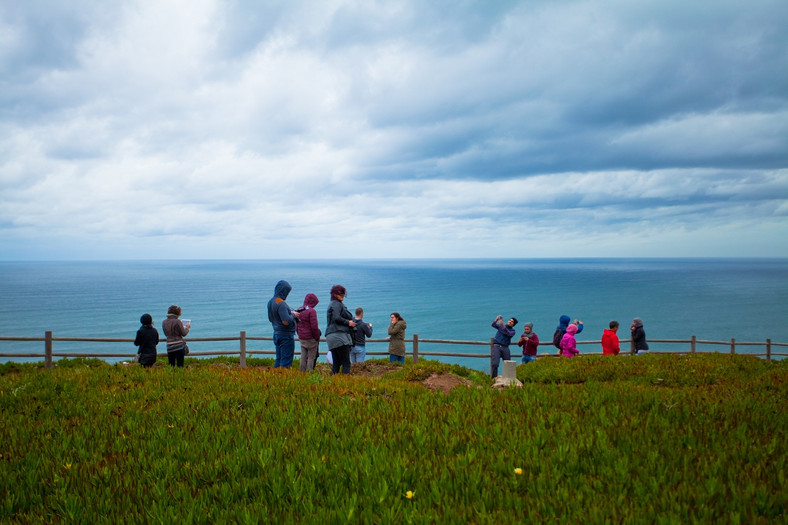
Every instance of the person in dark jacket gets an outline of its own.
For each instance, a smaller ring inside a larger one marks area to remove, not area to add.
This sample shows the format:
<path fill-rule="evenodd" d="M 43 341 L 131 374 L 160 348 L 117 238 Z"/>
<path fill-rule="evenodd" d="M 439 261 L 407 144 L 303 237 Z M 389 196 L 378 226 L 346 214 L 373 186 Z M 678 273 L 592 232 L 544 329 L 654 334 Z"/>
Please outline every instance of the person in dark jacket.
<path fill-rule="evenodd" d="M 137 332 L 134 344 L 139 347 L 137 353 L 139 356 L 138 363 L 144 367 L 150 367 L 156 362 L 157 354 L 157 345 L 159 341 L 159 333 L 153 326 L 153 320 L 151 314 L 145 313 L 140 317 L 141 327 Z"/>
<path fill-rule="evenodd" d="M 509 347 L 512 338 L 516 333 L 514 329 L 517 323 L 517 319 L 513 317 L 508 320 L 506 324 L 503 323 L 502 316 L 498 315 L 491 325 L 497 331 L 493 342 L 491 354 L 491 377 L 495 379 L 498 375 L 498 367 L 501 359 L 509 361 L 511 359 L 511 355 Z"/>
<path fill-rule="evenodd" d="M 366 354 L 365 343 L 366 345 L 366 337 L 371 337 L 373 332 L 372 324 L 363 321 L 364 310 L 359 306 L 355 311 L 355 320 L 356 326 L 354 332 L 354 344 L 351 350 L 351 363 L 364 363 Z"/>
<path fill-rule="evenodd" d="M 325 332 L 326 340 L 329 350 L 332 354 L 332 374 L 337 374 L 340 370 L 345 374 L 350 374 L 350 353 L 353 342 L 351 331 L 356 325 L 352 315 L 343 302 L 346 295 L 346 289 L 340 285 L 334 285 L 331 289 L 331 301 L 327 313 L 327 327 Z"/>
<path fill-rule="evenodd" d="M 315 308 L 319 301 L 316 295 L 312 293 L 308 293 L 305 297 L 304 302 L 302 307 L 298 309 L 299 316 L 297 324 L 297 332 L 301 348 L 300 372 L 310 371 L 314 369 L 318 354 L 319 341 L 322 334 L 318 324 L 317 314 Z"/>
<path fill-rule="evenodd" d="M 183 337 L 189 333 L 190 327 L 190 323 L 184 324 L 179 318 L 182 312 L 181 308 L 177 305 L 171 305 L 168 309 L 167 316 L 162 325 L 163 331 L 167 339 L 168 362 L 170 366 L 184 367 L 184 359 L 188 349 Z"/>
<path fill-rule="evenodd" d="M 635 317 L 631 326 L 631 336 L 632 344 L 635 350 L 635 353 L 638 354 L 643 351 L 644 352 L 650 350 L 646 340 L 646 334 L 643 327 L 643 323 L 642 319 Z"/>
<path fill-rule="evenodd" d="M 273 338 L 276 352 L 275 357 L 274 368 L 290 368 L 293 362 L 295 347 L 294 337 L 296 332 L 296 318 L 300 315 L 291 309 L 285 301 L 293 287 L 286 281 L 281 280 L 276 284 L 274 295 L 269 301 L 267 305 L 268 318 L 273 328 Z"/>

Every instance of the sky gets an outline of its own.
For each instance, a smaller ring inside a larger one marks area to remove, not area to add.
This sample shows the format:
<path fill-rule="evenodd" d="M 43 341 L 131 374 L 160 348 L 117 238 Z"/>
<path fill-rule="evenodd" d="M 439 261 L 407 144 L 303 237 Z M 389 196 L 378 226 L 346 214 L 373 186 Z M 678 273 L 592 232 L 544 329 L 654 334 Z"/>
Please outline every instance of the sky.
<path fill-rule="evenodd" d="M 0 260 L 652 257 L 788 257 L 788 2 L 783 0 L 410 1 L 290 0 L 265 2 L 198 0 L 112 1 L 0 0 Z"/>

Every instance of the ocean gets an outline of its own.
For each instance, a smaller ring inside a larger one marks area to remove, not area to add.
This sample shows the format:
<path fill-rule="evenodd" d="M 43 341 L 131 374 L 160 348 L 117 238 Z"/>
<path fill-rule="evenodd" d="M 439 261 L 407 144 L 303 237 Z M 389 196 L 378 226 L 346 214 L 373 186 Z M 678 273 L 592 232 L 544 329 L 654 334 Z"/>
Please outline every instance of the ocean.
<path fill-rule="evenodd" d="M 611 318 L 621 322 L 620 337 L 626 340 L 633 317 L 642 317 L 648 339 L 688 339 L 693 335 L 703 340 L 788 342 L 788 259 L 520 259 L 466 260 L 244 260 L 84 262 L 0 262 L 0 336 L 41 337 L 50 329 L 56 337 L 134 338 L 141 314 L 150 312 L 159 331 L 169 305 L 178 304 L 192 324 L 191 337 L 237 337 L 242 330 L 249 336 L 272 336 L 264 308 L 280 278 L 294 286 L 287 302 L 293 308 L 300 306 L 306 293 L 315 293 L 321 301 L 317 308 L 323 330 L 331 285 L 342 284 L 349 290 L 345 302 L 349 308 L 364 307 L 366 321 L 373 323 L 373 338 L 385 338 L 390 312 L 398 311 L 407 321 L 409 338 L 415 333 L 422 339 L 489 341 L 496 331 L 489 325 L 497 315 L 518 318 L 518 334 L 524 322 L 531 322 L 542 343 L 548 346 L 560 314 L 583 320 L 585 327 L 578 341 L 598 341 Z M 133 344 L 55 342 L 54 352 L 80 350 L 99 353 L 135 352 Z M 43 352 L 43 342 L 0 341 L 0 352 Z M 451 346 L 422 343 L 419 351 L 483 353 L 488 349 L 480 346 Z M 208 342 L 191 345 L 193 350 L 237 350 L 237 342 Z M 477 358 L 439 358 L 487 371 L 490 362 Z M 269 341 L 250 341 L 249 350 L 273 348 Z M 677 344 L 655 343 L 651 349 L 678 350 Z M 737 347 L 737 352 L 764 352 L 763 347 Z M 599 352 L 599 345 L 581 345 L 580 351 Z M 369 351 L 385 351 L 385 342 L 368 346 Z"/>

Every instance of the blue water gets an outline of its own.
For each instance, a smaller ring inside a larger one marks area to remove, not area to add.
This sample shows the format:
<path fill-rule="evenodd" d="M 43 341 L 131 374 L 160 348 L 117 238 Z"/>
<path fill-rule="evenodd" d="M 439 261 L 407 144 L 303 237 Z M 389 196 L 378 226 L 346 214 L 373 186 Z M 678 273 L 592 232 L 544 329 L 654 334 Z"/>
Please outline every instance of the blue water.
<path fill-rule="evenodd" d="M 597 340 L 612 318 L 622 323 L 621 339 L 626 339 L 632 317 L 642 317 L 649 339 L 689 339 L 692 334 L 705 340 L 772 341 L 788 342 L 788 259 L 549 259 L 539 260 L 258 261 L 10 262 L 0 262 L 0 335 L 40 337 L 49 329 L 55 336 L 133 338 L 142 313 L 151 313 L 158 328 L 170 303 L 182 306 L 184 318 L 192 319 L 192 337 L 236 337 L 243 330 L 250 336 L 272 336 L 264 309 L 278 279 L 287 279 L 294 288 L 287 302 L 294 308 L 301 305 L 305 293 L 315 292 L 322 302 L 317 307 L 322 326 L 332 284 L 342 284 L 348 289 L 347 307 L 362 306 L 375 329 L 374 338 L 384 338 L 390 312 L 397 311 L 408 321 L 408 337 L 417 332 L 420 338 L 486 341 L 495 334 L 490 324 L 497 314 L 517 317 L 521 324 L 530 320 L 543 343 L 548 344 L 561 313 L 582 319 L 586 328 L 577 340 Z M 55 352 L 77 348 L 92 352 L 134 352 L 133 345 L 55 342 Z M 43 352 L 43 342 L 0 342 L 0 352 Z M 421 344 L 420 351 L 485 353 L 485 347 Z M 237 349 L 237 342 L 200 343 L 192 350 Z M 484 371 L 490 365 L 481 359 L 445 358 Z M 271 342 L 250 342 L 249 349 L 271 349 Z M 675 344 L 652 344 L 653 349 L 677 350 Z M 581 351 L 600 351 L 596 345 L 580 347 Z M 369 350 L 385 350 L 385 344 L 371 345 Z"/>

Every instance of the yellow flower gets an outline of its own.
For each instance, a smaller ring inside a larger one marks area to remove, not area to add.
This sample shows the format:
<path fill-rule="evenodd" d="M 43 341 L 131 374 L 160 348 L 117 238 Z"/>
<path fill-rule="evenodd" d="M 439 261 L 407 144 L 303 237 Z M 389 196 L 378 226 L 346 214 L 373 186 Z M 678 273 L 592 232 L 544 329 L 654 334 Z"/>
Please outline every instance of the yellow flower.
<path fill-rule="evenodd" d="M 67 470 L 71 469 L 72 465 L 72 463 L 66 463 L 66 464 L 62 466 Z"/>
<path fill-rule="evenodd" d="M 409 491 L 406 492 L 406 496 L 408 499 L 412 499 L 414 496 L 414 492 L 409 490 Z"/>
<path fill-rule="evenodd" d="M 514 469 L 514 473 L 517 475 L 521 475 L 523 471 L 522 472 L 522 468 L 518 468 L 520 467 Z"/>

